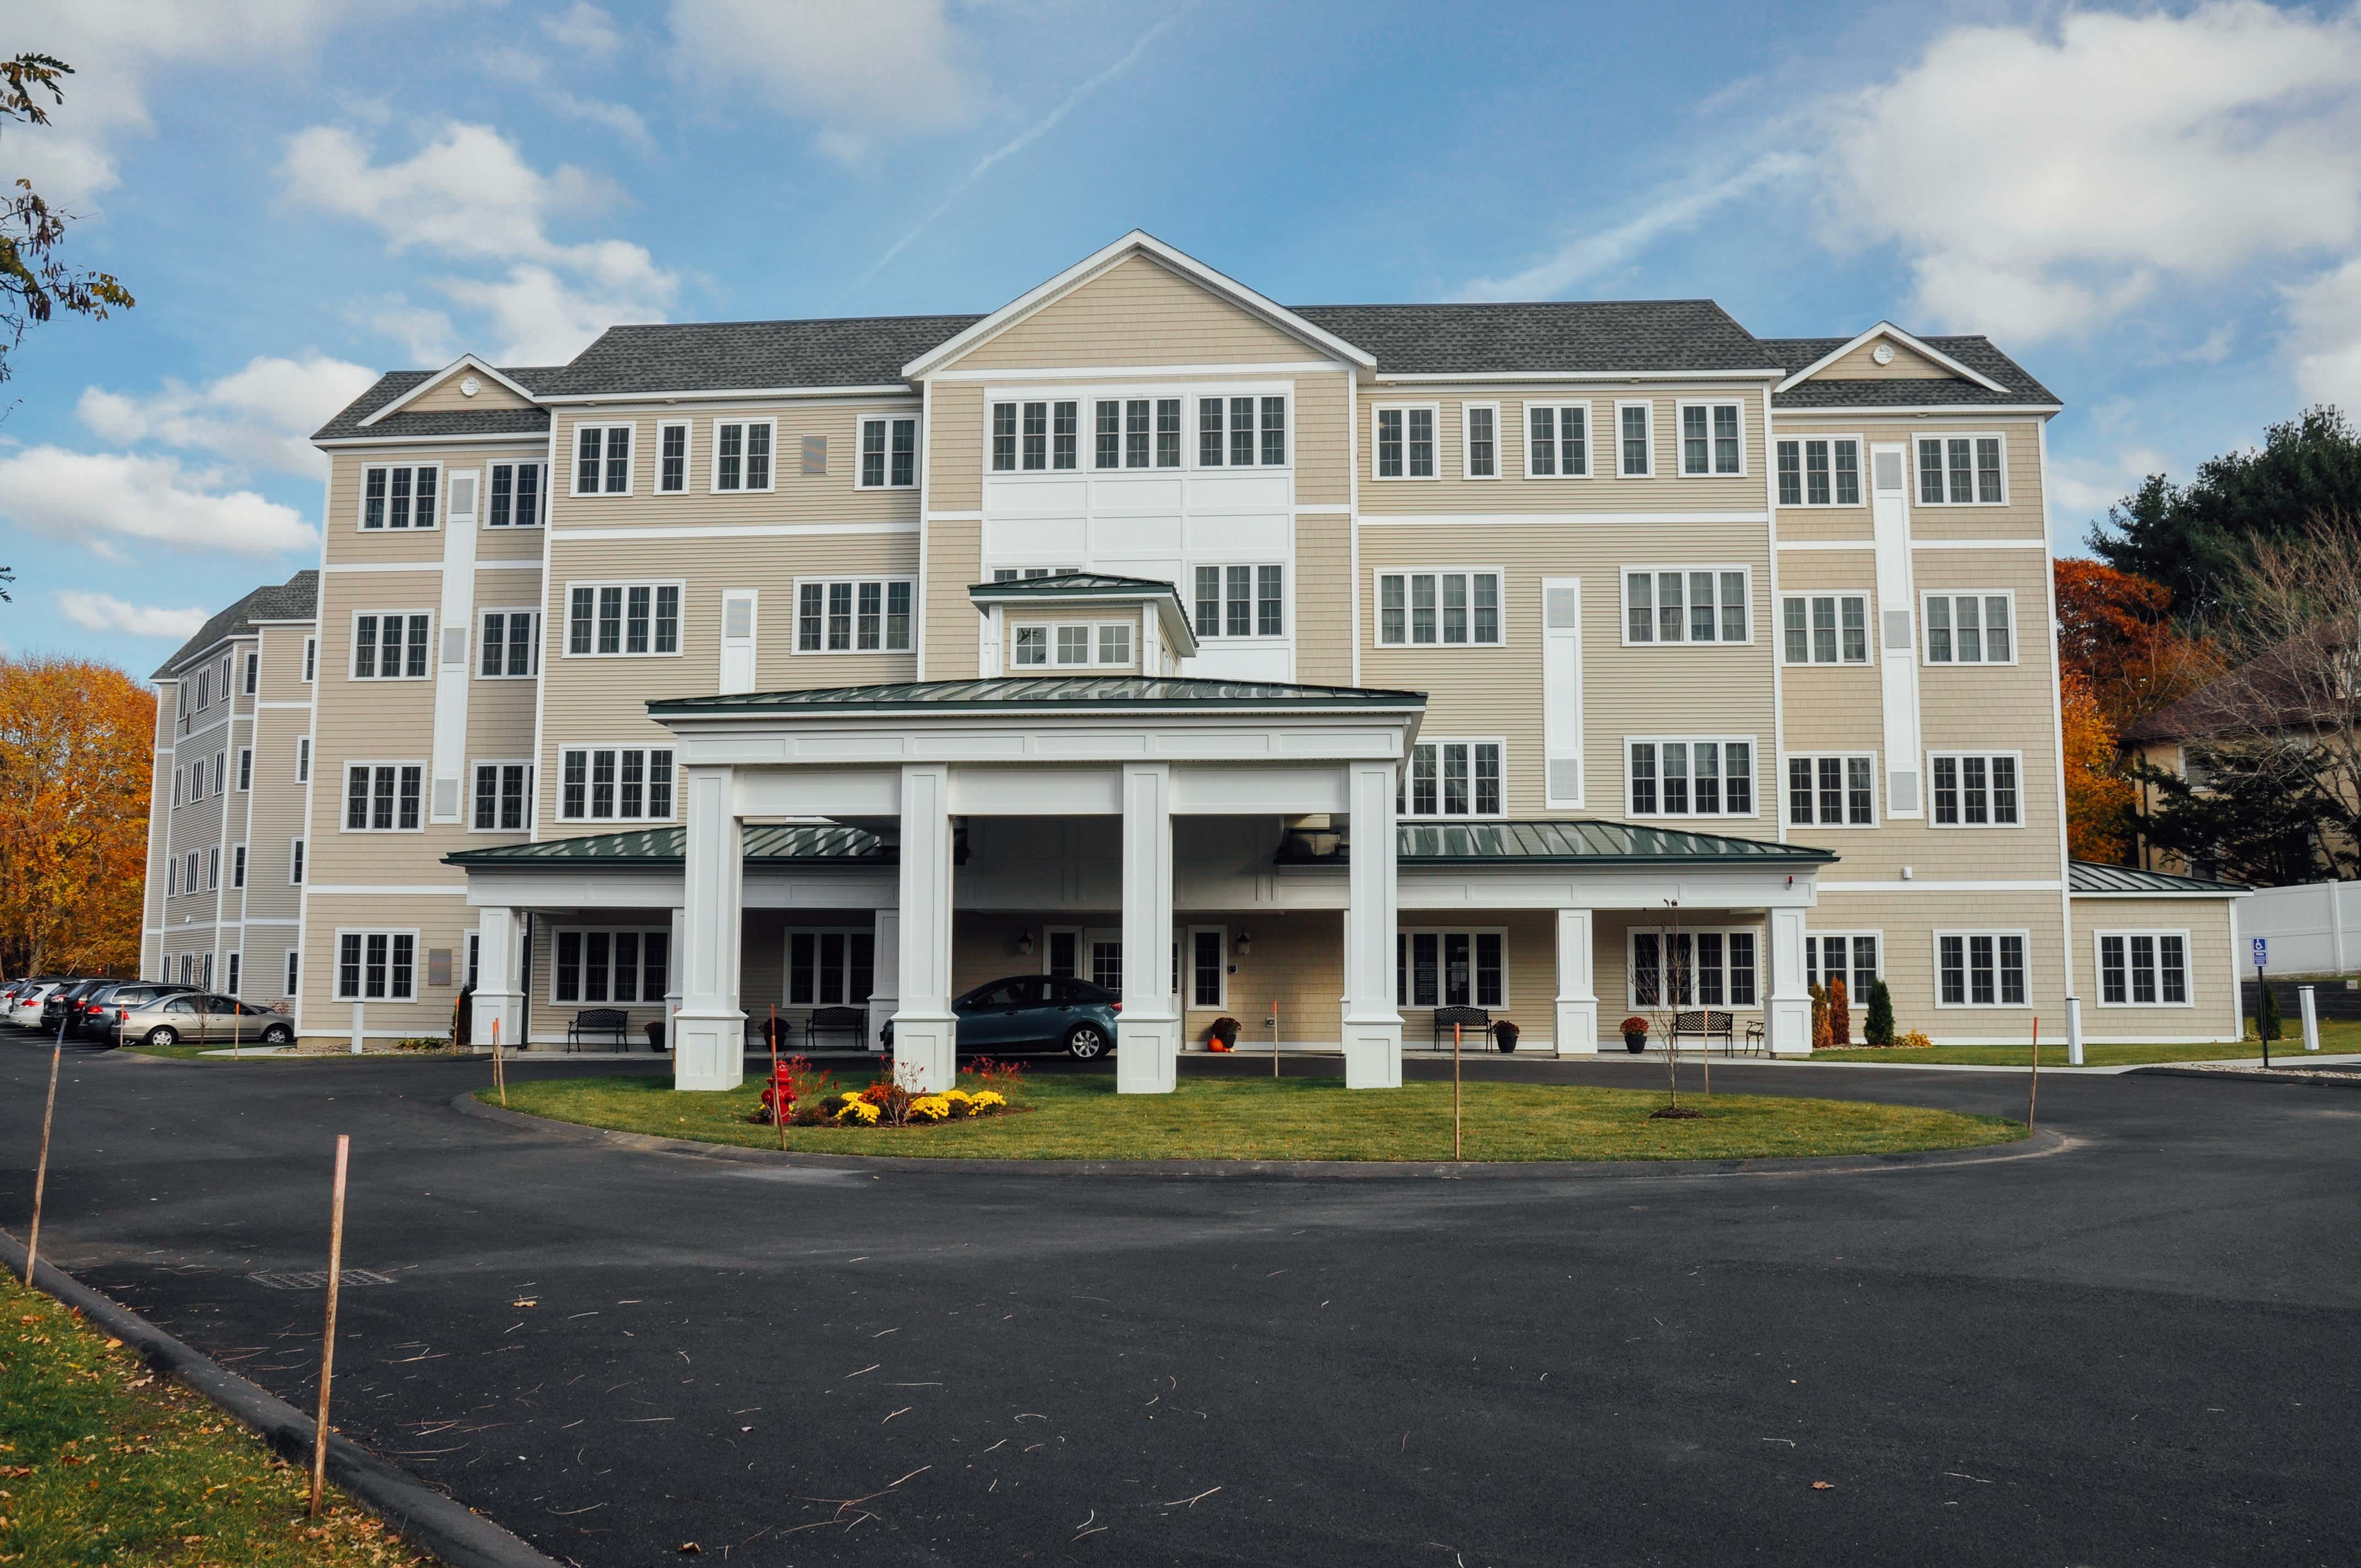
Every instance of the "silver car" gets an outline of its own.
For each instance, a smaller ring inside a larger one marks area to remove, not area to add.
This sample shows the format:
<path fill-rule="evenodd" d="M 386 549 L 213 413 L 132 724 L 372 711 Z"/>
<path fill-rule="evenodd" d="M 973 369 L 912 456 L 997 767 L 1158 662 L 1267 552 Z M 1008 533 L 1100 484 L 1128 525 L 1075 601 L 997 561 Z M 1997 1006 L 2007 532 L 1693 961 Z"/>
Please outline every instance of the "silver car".
<path fill-rule="evenodd" d="M 44 1002 L 49 995 L 67 981 L 38 981 L 29 983 L 19 990 L 10 1003 L 6 1021 L 21 1028 L 37 1029 L 39 1025 Z"/>
<path fill-rule="evenodd" d="M 238 1044 L 280 1047 L 294 1039 L 293 1021 L 284 1014 L 223 995 L 189 992 L 157 998 L 126 1009 L 115 1026 L 117 1043 L 167 1046 L 182 1043 L 225 1047 Z"/>

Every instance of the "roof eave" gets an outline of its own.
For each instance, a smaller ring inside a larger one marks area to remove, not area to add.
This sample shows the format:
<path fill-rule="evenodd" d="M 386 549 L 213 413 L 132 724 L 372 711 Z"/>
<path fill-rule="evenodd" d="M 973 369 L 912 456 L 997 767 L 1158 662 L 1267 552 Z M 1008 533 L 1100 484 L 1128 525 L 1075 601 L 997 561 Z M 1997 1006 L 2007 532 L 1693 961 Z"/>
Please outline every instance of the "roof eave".
<path fill-rule="evenodd" d="M 2006 394 L 2012 389 L 1895 326 L 1889 321 L 1882 321 L 1798 371 L 1795 372 L 1773 389 L 1782 392 L 1812 377 L 1874 338 L 1887 336 L 1922 356 L 1996 393 Z"/>
<path fill-rule="evenodd" d="M 510 391 L 530 402 L 538 400 L 531 390 L 468 352 L 443 368 L 426 375 L 416 386 L 357 422 L 357 425 L 365 428 L 399 411 L 446 379 L 455 372 L 464 367 L 481 372 Z"/>

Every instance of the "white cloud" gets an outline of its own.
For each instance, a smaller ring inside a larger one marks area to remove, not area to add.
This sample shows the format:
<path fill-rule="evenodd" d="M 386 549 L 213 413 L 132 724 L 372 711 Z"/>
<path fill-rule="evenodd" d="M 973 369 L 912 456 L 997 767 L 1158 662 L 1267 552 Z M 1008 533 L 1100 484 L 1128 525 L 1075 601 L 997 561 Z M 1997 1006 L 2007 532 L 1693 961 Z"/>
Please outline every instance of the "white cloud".
<path fill-rule="evenodd" d="M 686 79 L 712 87 L 746 87 L 782 112 L 818 122 L 816 145 L 833 157 L 856 158 L 873 137 L 943 129 L 968 123 L 981 100 L 982 82 L 962 60 L 968 45 L 947 17 L 942 0 L 673 0 L 670 16 L 676 71 Z"/>
<path fill-rule="evenodd" d="M 176 458 L 159 455 L 77 453 L 45 444 L 0 455 L 0 517 L 29 532 L 80 543 L 118 560 L 120 544 L 133 543 L 258 556 L 317 547 L 317 534 L 298 512 L 249 490 L 225 491 L 224 476 L 215 470 L 186 471 Z"/>
<path fill-rule="evenodd" d="M 555 114 L 603 126 L 643 150 L 653 150 L 654 143 L 640 113 L 625 104 L 582 97 L 551 81 L 550 62 L 527 50 L 506 46 L 489 52 L 481 59 L 481 68 L 489 75 L 533 88 L 537 98 Z"/>
<path fill-rule="evenodd" d="M 427 367 L 442 367 L 458 356 L 456 327 L 446 313 L 428 307 L 415 306 L 398 297 L 379 308 L 364 313 L 360 319 L 370 328 L 403 345 L 413 364 Z"/>
<path fill-rule="evenodd" d="M 624 41 L 608 12 L 583 0 L 578 1 L 563 16 L 544 16 L 539 22 L 544 32 L 560 47 L 602 60 L 619 51 Z"/>
<path fill-rule="evenodd" d="M 495 282 L 451 278 L 437 284 L 455 302 L 485 312 L 500 344 L 490 352 L 500 362 L 511 365 L 565 364 L 609 325 L 662 320 L 660 309 L 649 303 L 649 295 L 628 289 L 603 290 L 595 281 L 588 287 L 566 280 L 546 267 L 529 263 L 512 268 L 505 278 Z"/>
<path fill-rule="evenodd" d="M 2284 292 L 2290 328 L 2286 345 L 2297 387 L 2307 402 L 2334 402 L 2349 412 L 2361 413 L 2361 260 L 2356 260 Z"/>
<path fill-rule="evenodd" d="M 1825 226 L 1840 246 L 1894 243 L 1913 269 L 1927 324 L 1996 332 L 2020 343 L 2089 330 L 2175 282 L 2217 280 L 2264 259 L 2309 259 L 2349 247 L 2361 228 L 2361 23 L 2352 13 L 2326 18 L 2240 0 L 2179 15 L 2068 12 L 2051 27 L 1966 27 L 1945 33 L 1894 80 L 1824 107 L 1818 117 L 1829 144 Z"/>
<path fill-rule="evenodd" d="M 104 439 L 125 446 L 150 440 L 170 446 L 203 449 L 250 467 L 311 476 L 324 473 L 326 460 L 309 442 L 310 434 L 378 378 L 371 369 L 313 353 L 300 360 L 258 356 L 237 371 L 195 389 L 169 378 L 158 392 L 142 397 L 87 387 L 76 409 L 83 423 Z"/>
<path fill-rule="evenodd" d="M 137 636 L 185 640 L 203 627 L 210 615 L 202 608 L 178 609 L 135 605 L 108 595 L 80 590 L 63 589 L 53 592 L 51 599 L 71 621 L 93 630 L 122 632 Z"/>

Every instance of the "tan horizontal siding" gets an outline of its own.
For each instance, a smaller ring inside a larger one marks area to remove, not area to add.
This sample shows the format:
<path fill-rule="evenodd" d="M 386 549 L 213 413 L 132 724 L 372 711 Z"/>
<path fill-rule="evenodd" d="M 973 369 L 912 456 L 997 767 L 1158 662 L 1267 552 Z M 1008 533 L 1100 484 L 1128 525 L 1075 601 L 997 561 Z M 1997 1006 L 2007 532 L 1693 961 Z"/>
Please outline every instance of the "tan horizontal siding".
<path fill-rule="evenodd" d="M 2085 1036 L 2122 1040 L 2197 1036 L 2234 1041 L 2244 1036 L 2243 1003 L 2237 991 L 2245 954 L 2235 949 L 2232 898 L 2135 898 L 2089 896 L 2073 899 L 2078 991 L 2082 999 Z M 2102 931 L 2178 931 L 2187 933 L 2190 1006 L 2104 1005 L 2096 938 Z M 2292 1014 L 2287 1022 L 2291 1032 L 2300 1026 Z"/>
<path fill-rule="evenodd" d="M 522 437 L 516 443 L 428 443 L 362 449 L 341 448 L 332 453 L 325 521 L 324 560 L 330 567 L 358 563 L 412 562 L 437 566 L 445 557 L 445 530 L 439 523 L 447 511 L 450 472 L 481 468 L 494 461 L 539 460 L 547 451 L 544 437 Z M 364 470 L 369 466 L 412 465 L 423 462 L 441 462 L 445 476 L 438 489 L 438 527 L 429 529 L 362 531 L 360 524 Z M 483 539 L 497 538 L 496 531 L 485 530 Z M 324 576 L 324 586 L 337 575 L 332 572 Z M 493 546 L 495 554 L 512 547 Z"/>
<path fill-rule="evenodd" d="M 858 426 L 862 417 L 911 417 L 919 413 L 915 399 L 671 405 L 659 411 L 626 408 L 567 409 L 559 417 L 551 522 L 561 536 L 571 530 L 601 527 L 709 526 L 916 521 L 919 489 L 859 488 Z M 713 492 L 716 423 L 751 419 L 775 421 L 771 491 Z M 577 433 L 581 426 L 628 424 L 633 429 L 631 489 L 628 494 L 572 494 Z M 662 425 L 684 422 L 689 425 L 685 492 L 659 493 Z M 802 442 L 808 435 L 827 442 L 824 474 L 802 473 Z"/>
<path fill-rule="evenodd" d="M 950 362 L 960 368 L 1304 361 L 1326 356 L 1309 343 L 1261 321 L 1145 257 L 1134 256 L 999 332 Z"/>

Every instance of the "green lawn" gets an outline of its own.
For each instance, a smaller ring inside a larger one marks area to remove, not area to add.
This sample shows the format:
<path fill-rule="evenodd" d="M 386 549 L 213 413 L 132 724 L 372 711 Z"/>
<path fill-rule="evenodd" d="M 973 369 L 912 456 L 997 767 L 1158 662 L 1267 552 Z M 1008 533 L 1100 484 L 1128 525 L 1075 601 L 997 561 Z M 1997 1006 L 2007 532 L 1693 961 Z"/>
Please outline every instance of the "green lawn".
<path fill-rule="evenodd" d="M 154 1376 L 129 1352 L 85 1327 L 77 1315 L 0 1272 L 0 1563 L 33 1565 L 168 1563 L 192 1568 L 353 1568 L 429 1563 L 375 1518 L 332 1491 L 321 1521 L 305 1519 L 308 1475 L 278 1460 L 252 1435 L 201 1397 Z"/>
<path fill-rule="evenodd" d="M 906 1130 L 789 1126 L 787 1146 L 795 1150 L 923 1157 L 1047 1159 L 1301 1159 L 1430 1161 L 1452 1157 L 1451 1085 L 1421 1080 L 1395 1091 L 1345 1091 L 1337 1079 L 1183 1076 L 1174 1095 L 1117 1096 L 1112 1077 L 1060 1074 L 1033 1078 L 1013 1098 L 1023 1111 L 994 1118 Z M 1499 1161 L 1715 1158 L 1841 1155 L 1980 1146 L 2023 1136 L 2020 1123 L 1922 1108 L 1783 1097 L 1683 1095 L 1705 1115 L 1695 1121 L 1652 1120 L 1661 1091 L 1483 1081 L 1466 1085 L 1466 1157 Z M 544 1080 L 510 1086 L 511 1109 L 600 1127 L 754 1147 L 776 1147 L 777 1131 L 742 1119 L 756 1106 L 758 1083 L 728 1092 L 677 1093 L 665 1077 Z"/>
<path fill-rule="evenodd" d="M 1954 1046 L 1916 1050 L 1897 1050 L 1860 1047 L 1814 1053 L 1814 1061 L 1880 1061 L 1905 1064 L 2027 1066 L 2031 1060 L 2031 1046 Z M 2086 1044 L 2085 1067 L 2102 1067 L 2260 1058 L 2262 1047 L 2251 1037 L 2242 1045 Z M 2361 1052 L 2361 1021 L 2322 1020 L 2322 1054 Z M 2272 1059 L 2303 1056 L 2300 1020 L 2290 1017 L 2285 1021 L 2286 1037 L 2272 1042 Z M 2062 1032 L 2053 1040 L 2045 1030 L 2041 1049 L 2041 1067 L 2066 1070 L 2066 1042 Z"/>

